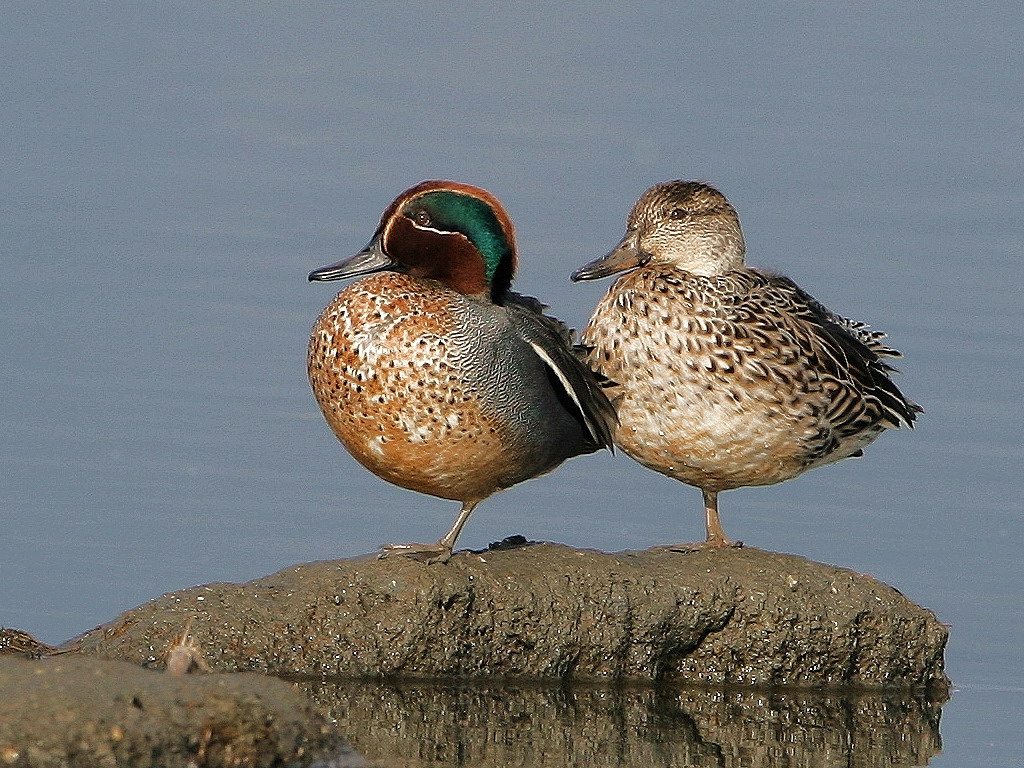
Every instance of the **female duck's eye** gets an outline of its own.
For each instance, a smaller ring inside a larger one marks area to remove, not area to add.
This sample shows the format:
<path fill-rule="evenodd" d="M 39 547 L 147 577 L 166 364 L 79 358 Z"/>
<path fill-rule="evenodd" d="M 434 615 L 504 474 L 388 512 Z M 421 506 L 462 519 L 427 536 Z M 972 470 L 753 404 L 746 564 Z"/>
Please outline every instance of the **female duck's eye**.
<path fill-rule="evenodd" d="M 431 224 L 431 217 L 425 210 L 419 210 L 414 213 L 412 218 L 415 224 L 424 227 L 429 227 Z"/>
<path fill-rule="evenodd" d="M 679 220 L 684 218 L 686 214 L 685 210 L 681 208 L 674 208 L 670 213 L 670 218 L 674 220 Z"/>

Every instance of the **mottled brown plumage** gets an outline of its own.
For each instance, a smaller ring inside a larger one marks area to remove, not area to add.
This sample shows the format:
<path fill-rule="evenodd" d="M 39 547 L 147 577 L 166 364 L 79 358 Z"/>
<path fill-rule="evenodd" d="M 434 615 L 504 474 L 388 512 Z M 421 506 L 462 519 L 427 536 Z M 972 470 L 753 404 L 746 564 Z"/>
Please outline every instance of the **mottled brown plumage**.
<path fill-rule="evenodd" d="M 331 429 L 356 460 L 380 478 L 405 488 L 463 503 L 452 529 L 436 543 L 386 545 L 382 554 L 403 554 L 430 561 L 447 561 L 461 529 L 476 505 L 492 494 L 554 469 L 566 459 L 610 446 L 614 412 L 591 371 L 573 354 L 568 328 L 545 312 L 540 301 L 509 291 L 517 259 L 512 223 L 498 201 L 482 188 L 446 181 L 426 181 L 404 192 L 387 209 L 369 246 L 353 257 L 312 272 L 311 281 L 366 276 L 341 290 L 316 321 L 309 342 L 308 371 L 313 393 Z"/>
<path fill-rule="evenodd" d="M 615 384 L 608 390 L 618 410 L 617 446 L 644 465 L 704 491 L 708 546 L 729 545 L 718 519 L 717 493 L 736 487 L 773 484 L 793 478 L 809 469 L 857 455 L 885 429 L 912 424 L 921 408 L 903 396 L 890 377 L 893 368 L 884 361 L 900 354 L 882 343 L 883 334 L 833 314 L 789 279 L 744 266 L 745 245 L 736 212 L 721 192 L 703 183 L 676 181 L 657 185 L 642 195 L 629 217 L 626 236 L 612 252 L 580 269 L 572 279 L 593 279 L 624 271 L 599 303 L 582 338 L 592 367 Z"/>

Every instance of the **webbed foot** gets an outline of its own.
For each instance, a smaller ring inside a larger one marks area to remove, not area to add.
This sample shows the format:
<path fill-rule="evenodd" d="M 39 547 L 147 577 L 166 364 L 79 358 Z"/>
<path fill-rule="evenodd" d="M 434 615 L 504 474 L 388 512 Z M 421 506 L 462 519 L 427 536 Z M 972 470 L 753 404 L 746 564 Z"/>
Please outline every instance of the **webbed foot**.
<path fill-rule="evenodd" d="M 716 550 L 734 548 L 738 549 L 743 547 L 743 541 L 732 541 L 721 538 L 711 538 L 702 542 L 684 543 L 668 545 L 659 545 L 648 548 L 648 551 L 664 551 L 680 553 L 686 553 L 707 550 Z"/>
<path fill-rule="evenodd" d="M 451 558 L 452 548 L 439 541 L 432 544 L 413 543 L 395 544 L 386 544 L 381 547 L 377 558 L 382 559 L 394 556 L 404 556 L 427 564 L 446 563 Z"/>

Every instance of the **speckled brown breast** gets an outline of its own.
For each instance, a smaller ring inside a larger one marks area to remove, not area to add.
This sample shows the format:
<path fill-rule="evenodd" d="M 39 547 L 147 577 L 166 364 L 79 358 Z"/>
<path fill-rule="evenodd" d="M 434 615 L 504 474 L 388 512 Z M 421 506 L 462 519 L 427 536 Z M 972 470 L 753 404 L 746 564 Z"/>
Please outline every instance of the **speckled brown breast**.
<path fill-rule="evenodd" d="M 800 333 L 799 325 L 756 295 L 758 280 L 747 280 L 741 271 L 710 277 L 639 270 L 621 276 L 599 304 L 581 341 L 592 348 L 588 362 L 619 385 L 608 394 L 617 401 L 619 424 L 615 442 L 637 461 L 659 472 L 708 490 L 719 491 L 743 486 L 772 484 L 789 479 L 808 469 L 849 456 L 880 433 L 883 427 L 870 425 L 840 440 L 829 419 L 841 384 L 823 375 L 816 363 L 813 340 Z"/>
<path fill-rule="evenodd" d="M 424 292 L 421 280 L 388 271 L 365 278 L 343 289 L 318 318 L 311 336 L 308 361 L 311 387 L 329 425 L 353 457 L 381 478 L 408 489 L 455 500 L 476 500 L 551 469 L 580 448 L 571 439 L 558 446 L 558 423 L 547 433 L 528 424 L 529 401 L 515 413 L 502 400 L 517 383 L 525 387 L 539 405 L 555 395 L 542 389 L 546 380 L 541 361 L 532 354 L 519 362 L 515 340 L 502 335 L 500 322 L 473 316 L 466 297 L 443 288 Z M 480 306 L 480 312 L 503 312 L 503 308 Z"/>

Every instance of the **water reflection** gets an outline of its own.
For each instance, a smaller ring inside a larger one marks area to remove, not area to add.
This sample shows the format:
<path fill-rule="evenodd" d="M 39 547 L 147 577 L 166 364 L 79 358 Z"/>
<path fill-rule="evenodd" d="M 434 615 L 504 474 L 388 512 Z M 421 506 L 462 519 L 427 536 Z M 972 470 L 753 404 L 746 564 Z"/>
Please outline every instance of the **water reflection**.
<path fill-rule="evenodd" d="M 625 689 L 431 685 L 363 685 L 306 681 L 300 685 L 336 717 L 344 734 L 356 750 L 385 766 L 588 766 L 683 766 L 758 767 L 835 766 L 858 768 L 924 765 L 940 751 L 940 703 L 896 694 L 819 695 L 813 692 Z"/>

